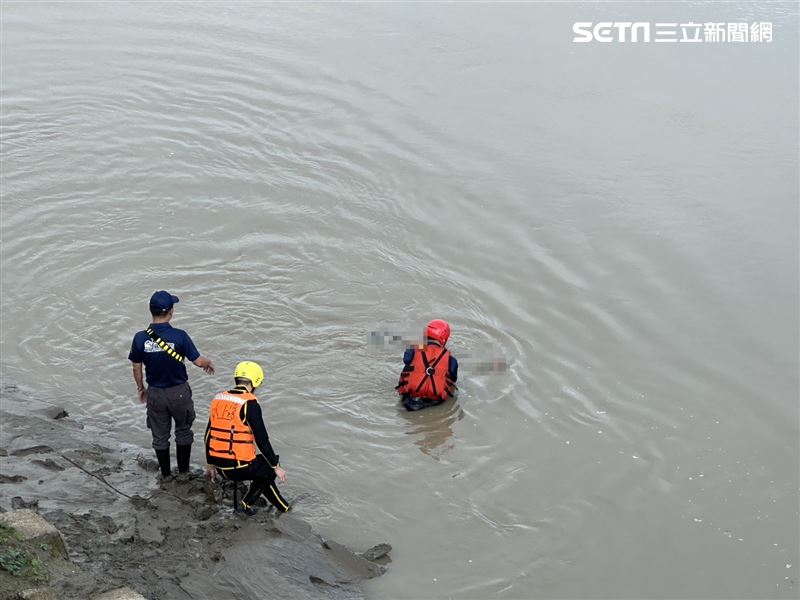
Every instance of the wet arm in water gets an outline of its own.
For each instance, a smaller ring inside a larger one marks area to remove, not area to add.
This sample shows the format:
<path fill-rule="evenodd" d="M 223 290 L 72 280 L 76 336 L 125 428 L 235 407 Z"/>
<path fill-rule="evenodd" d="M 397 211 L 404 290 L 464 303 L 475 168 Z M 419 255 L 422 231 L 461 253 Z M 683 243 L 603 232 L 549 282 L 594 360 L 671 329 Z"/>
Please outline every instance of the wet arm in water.
<path fill-rule="evenodd" d="M 448 376 L 453 383 L 457 382 L 458 370 L 458 363 L 456 359 L 452 355 L 449 357 L 448 372 Z"/>
<path fill-rule="evenodd" d="M 403 360 L 405 367 L 410 367 L 412 364 L 414 353 L 415 352 L 414 348 L 407 348 L 404 353 Z"/>
<path fill-rule="evenodd" d="M 403 358 L 404 366 L 399 379 L 397 388 L 404 384 L 404 375 L 407 376 L 407 373 L 412 370 L 412 364 L 414 352 L 414 348 L 409 348 L 405 350 Z"/>

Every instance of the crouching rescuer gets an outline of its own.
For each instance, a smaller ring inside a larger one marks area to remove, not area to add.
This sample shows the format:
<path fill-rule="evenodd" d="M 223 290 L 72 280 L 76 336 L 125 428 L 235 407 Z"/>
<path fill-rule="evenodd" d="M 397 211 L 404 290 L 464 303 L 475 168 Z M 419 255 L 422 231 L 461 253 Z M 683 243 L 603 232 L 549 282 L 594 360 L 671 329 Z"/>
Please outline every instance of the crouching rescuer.
<path fill-rule="evenodd" d="M 251 481 L 249 489 L 236 507 L 236 511 L 252 517 L 257 511 L 251 506 L 261 494 L 280 512 L 288 512 L 290 504 L 281 496 L 275 481 L 285 482 L 285 472 L 279 463 L 279 456 L 275 454 L 269 440 L 259 403 L 253 392 L 264 381 L 263 369 L 256 362 L 244 361 L 237 365 L 234 372 L 234 388 L 217 394 L 211 401 L 210 416 L 205 435 L 206 457 L 212 479 L 218 473 L 222 478 L 233 481 Z"/>

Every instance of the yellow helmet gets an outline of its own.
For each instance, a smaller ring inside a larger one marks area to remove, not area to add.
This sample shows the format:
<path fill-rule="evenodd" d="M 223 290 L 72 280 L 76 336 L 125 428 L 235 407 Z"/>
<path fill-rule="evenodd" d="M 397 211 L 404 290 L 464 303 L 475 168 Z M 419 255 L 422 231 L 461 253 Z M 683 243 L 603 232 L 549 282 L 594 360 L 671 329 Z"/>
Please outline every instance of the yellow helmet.
<path fill-rule="evenodd" d="M 254 389 L 259 387 L 263 381 L 264 377 L 263 371 L 260 365 L 251 361 L 243 361 L 237 365 L 234 371 L 234 378 L 244 378 L 250 381 Z"/>

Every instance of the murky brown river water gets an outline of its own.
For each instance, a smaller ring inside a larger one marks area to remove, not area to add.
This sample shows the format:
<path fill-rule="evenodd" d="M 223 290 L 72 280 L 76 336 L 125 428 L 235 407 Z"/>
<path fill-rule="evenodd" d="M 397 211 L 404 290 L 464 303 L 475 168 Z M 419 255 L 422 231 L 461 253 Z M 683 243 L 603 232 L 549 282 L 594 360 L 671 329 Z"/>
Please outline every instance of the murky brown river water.
<path fill-rule="evenodd" d="M 246 357 L 266 364 L 268 377 L 262 392 L 270 433 L 289 475 L 287 490 L 315 492 L 299 509 L 320 532 L 355 546 L 386 539 L 394 545 L 389 573 L 368 584 L 374 598 L 796 598 L 798 594 L 798 330 L 798 9 L 796 3 L 524 4 L 2 3 L 2 377 L 40 389 L 75 411 L 108 416 L 118 439 L 150 446 L 126 357 L 133 333 L 148 323 L 147 301 L 153 290 L 166 288 L 182 297 L 174 320 L 219 367 L 215 377 L 190 369 L 201 426 L 212 394 L 227 385 L 234 363 Z M 447 406 L 408 415 L 398 408 L 394 392 L 403 346 L 370 344 L 372 331 L 417 335 L 426 319 L 447 318 L 453 326 L 451 349 L 461 359 L 460 398 Z M 573 44 L 573 21 L 771 21 L 772 44 Z M 254 578 L 241 597 L 266 597 Z M 507 370 L 487 370 L 490 361 L 506 361 Z"/>

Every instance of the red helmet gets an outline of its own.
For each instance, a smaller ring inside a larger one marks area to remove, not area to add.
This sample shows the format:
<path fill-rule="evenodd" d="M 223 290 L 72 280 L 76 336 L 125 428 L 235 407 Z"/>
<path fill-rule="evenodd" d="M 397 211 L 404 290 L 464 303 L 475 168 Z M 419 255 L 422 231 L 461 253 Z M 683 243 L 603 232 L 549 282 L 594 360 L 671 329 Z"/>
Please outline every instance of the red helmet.
<path fill-rule="evenodd" d="M 427 338 L 431 338 L 437 341 L 442 345 L 445 345 L 450 335 L 450 326 L 445 320 L 435 319 L 428 323 L 425 333 Z"/>

